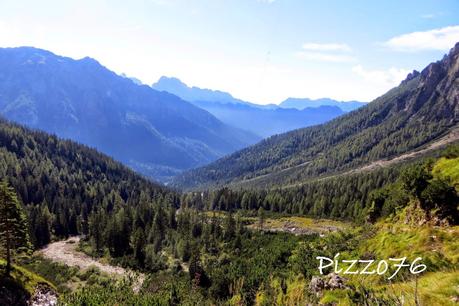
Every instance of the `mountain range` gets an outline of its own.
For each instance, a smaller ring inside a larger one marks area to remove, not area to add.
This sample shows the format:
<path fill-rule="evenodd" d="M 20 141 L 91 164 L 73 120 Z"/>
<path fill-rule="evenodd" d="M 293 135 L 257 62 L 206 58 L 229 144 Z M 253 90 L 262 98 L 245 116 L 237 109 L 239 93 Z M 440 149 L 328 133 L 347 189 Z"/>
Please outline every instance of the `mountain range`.
<path fill-rule="evenodd" d="M 262 105 L 257 104 L 245 101 L 235 98 L 229 93 L 223 91 L 217 90 L 205 89 L 194 86 L 190 87 L 179 79 L 174 77 L 170 77 L 162 76 L 156 83 L 152 84 L 152 88 L 161 91 L 166 91 L 180 97 L 185 100 L 193 103 L 197 101 L 206 102 L 211 102 L 221 104 L 240 104 L 269 109 L 272 108 L 277 108 L 278 106 L 274 104 Z"/>
<path fill-rule="evenodd" d="M 285 108 L 293 108 L 301 110 L 307 108 L 325 106 L 336 106 L 346 112 L 352 111 L 358 108 L 367 104 L 366 102 L 352 101 L 338 101 L 328 98 L 313 99 L 305 98 L 289 98 L 279 104 L 280 107 Z"/>
<path fill-rule="evenodd" d="M 190 87 L 176 78 L 161 77 L 152 87 L 155 89 L 168 92 L 178 96 L 211 113 L 222 121 L 228 124 L 251 132 L 263 137 L 267 137 L 292 130 L 326 122 L 343 114 L 348 111 L 355 109 L 365 104 L 361 102 L 341 102 L 330 99 L 308 100 L 310 99 L 288 99 L 279 105 L 272 104 L 266 105 L 261 105 L 234 98 L 231 94 L 222 91 L 218 91 L 196 87 Z"/>
<path fill-rule="evenodd" d="M 282 185 L 299 184 L 304 181 L 337 174 L 364 166 L 369 167 L 407 153 L 441 144 L 458 138 L 457 127 L 459 120 L 459 42 L 442 60 L 430 64 L 420 72 L 414 71 L 397 87 L 363 107 L 324 124 L 297 130 L 268 138 L 255 145 L 234 153 L 204 167 L 190 171 L 176 178 L 173 184 L 182 188 L 204 188 L 220 185 L 232 185 L 258 187 L 270 187 Z"/>
<path fill-rule="evenodd" d="M 181 171 L 206 164 L 224 155 L 260 140 L 258 136 L 223 123 L 211 114 L 169 93 L 156 91 L 149 86 L 140 85 L 107 69 L 94 59 L 88 57 L 78 60 L 56 55 L 48 51 L 29 47 L 0 49 L 0 114 L 10 120 L 94 147 L 142 173 L 159 180 L 165 181 Z"/>

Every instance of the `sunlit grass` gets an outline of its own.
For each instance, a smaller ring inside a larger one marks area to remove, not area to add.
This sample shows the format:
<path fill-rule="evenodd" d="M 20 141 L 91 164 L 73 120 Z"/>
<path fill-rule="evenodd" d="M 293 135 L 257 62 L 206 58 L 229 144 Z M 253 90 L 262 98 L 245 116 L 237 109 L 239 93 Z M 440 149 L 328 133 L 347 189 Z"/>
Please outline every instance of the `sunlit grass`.
<path fill-rule="evenodd" d="M 339 230 L 343 230 L 351 226 L 347 223 L 333 220 L 323 219 L 315 219 L 306 217 L 296 216 L 287 216 L 289 217 L 271 218 L 266 218 L 263 224 L 263 230 L 283 231 L 287 232 L 298 233 L 306 233 L 309 231 L 313 233 L 326 233 L 335 231 Z M 250 228 L 256 229 L 259 228 L 258 218 L 249 225 L 249 229 Z"/>
<path fill-rule="evenodd" d="M 421 305 L 457 305 L 452 299 L 459 296 L 459 271 L 454 271 L 452 272 L 441 272 L 429 273 L 424 275 L 418 279 L 417 290 L 417 298 Z M 406 303 L 403 305 L 415 305 L 416 280 L 410 280 L 412 281 L 400 282 L 391 285 L 385 285 L 386 295 L 391 295 L 396 296 L 403 300 Z"/>
<path fill-rule="evenodd" d="M 459 191 L 459 156 L 458 158 L 448 159 L 443 157 L 436 162 L 433 168 L 432 172 L 434 176 L 445 178 L 449 177 L 452 181 L 452 182 Z"/>
<path fill-rule="evenodd" d="M 11 270 L 10 277 L 23 287 L 28 293 L 33 294 L 35 289 L 38 285 L 43 284 L 48 286 L 54 290 L 57 291 L 56 287 L 54 285 L 38 275 L 24 268 L 19 266 L 13 265 Z M 0 259 L 0 275 L 2 275 L 4 271 L 6 264 L 5 260 Z M 1 278 L 5 276 L 0 276 Z"/>
<path fill-rule="evenodd" d="M 418 256 L 423 258 L 424 262 L 430 265 L 430 269 L 436 270 L 437 268 L 457 265 L 459 260 L 459 230 L 458 226 L 451 227 L 411 226 L 398 223 L 394 224 L 383 223 L 378 225 L 378 231 L 374 236 L 361 244 L 360 252 L 371 252 L 378 258 L 383 259 L 393 257 L 407 257 L 413 259 Z"/>

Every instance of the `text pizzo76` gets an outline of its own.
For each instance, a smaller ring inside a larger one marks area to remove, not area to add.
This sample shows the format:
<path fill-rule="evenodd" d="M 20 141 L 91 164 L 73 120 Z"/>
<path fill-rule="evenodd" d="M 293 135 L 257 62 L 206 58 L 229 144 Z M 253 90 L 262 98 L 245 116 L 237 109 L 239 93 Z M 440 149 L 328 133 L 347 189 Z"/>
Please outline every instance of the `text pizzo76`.
<path fill-rule="evenodd" d="M 327 257 L 317 256 L 316 259 L 319 260 L 319 268 L 320 274 L 324 275 L 324 269 L 333 268 L 335 274 L 351 274 L 372 275 L 376 274 L 383 275 L 388 272 L 393 271 L 391 275 L 386 279 L 390 280 L 396 276 L 400 271 L 402 269 L 408 269 L 411 274 L 415 275 L 424 272 L 427 268 L 426 264 L 421 264 L 422 258 L 418 257 L 411 263 L 407 262 L 407 257 L 399 258 L 390 258 L 387 260 L 379 260 L 379 261 L 371 259 L 365 260 L 361 259 L 339 260 L 340 253 L 338 253 L 332 259 Z"/>

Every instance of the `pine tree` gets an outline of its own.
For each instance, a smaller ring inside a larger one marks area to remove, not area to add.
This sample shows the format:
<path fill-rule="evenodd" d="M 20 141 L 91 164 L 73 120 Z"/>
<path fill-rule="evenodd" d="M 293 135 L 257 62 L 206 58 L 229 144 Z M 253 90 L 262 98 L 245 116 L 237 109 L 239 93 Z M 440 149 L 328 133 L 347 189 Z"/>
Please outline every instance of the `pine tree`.
<path fill-rule="evenodd" d="M 104 242 L 104 238 L 103 236 L 104 232 L 107 228 L 106 222 L 105 222 L 103 214 L 101 211 L 96 211 L 91 213 L 89 217 L 89 235 L 90 235 L 94 250 L 95 250 L 96 254 L 101 254 L 102 252 Z"/>
<path fill-rule="evenodd" d="M 233 214 L 230 212 L 226 218 L 225 221 L 225 237 L 227 240 L 231 240 L 235 235 L 236 231 L 236 223 L 234 219 Z"/>
<path fill-rule="evenodd" d="M 0 184 L 0 245 L 6 254 L 6 273 L 7 275 L 11 272 L 12 253 L 14 250 L 19 251 L 30 249 L 31 245 L 29 239 L 27 223 L 25 214 L 18 200 L 15 192 L 13 188 L 9 186 L 6 180 L 3 180 Z"/>
<path fill-rule="evenodd" d="M 137 228 L 133 234 L 131 238 L 131 246 L 134 252 L 134 256 L 138 263 L 142 266 L 144 265 L 145 257 L 145 250 L 146 240 L 145 235 L 143 229 L 139 228 Z"/>
<path fill-rule="evenodd" d="M 264 225 L 265 221 L 265 213 L 263 208 L 261 206 L 258 210 L 258 221 L 259 229 L 262 230 L 263 230 Z"/>
<path fill-rule="evenodd" d="M 169 227 L 172 229 L 176 229 L 177 227 L 176 214 L 176 210 L 174 206 L 171 206 L 170 210 L 169 211 Z"/>
<path fill-rule="evenodd" d="M 190 280 L 194 289 L 198 288 L 199 287 L 208 288 L 210 285 L 210 280 L 207 275 L 201 264 L 200 258 L 200 254 L 199 250 L 195 247 L 194 249 L 193 247 L 192 253 L 189 264 L 189 272 Z"/>
<path fill-rule="evenodd" d="M 154 218 L 152 226 L 149 233 L 148 238 L 149 242 L 153 244 L 155 248 L 155 252 L 157 253 L 162 250 L 162 245 L 165 235 L 165 230 L 167 222 L 166 216 L 161 206 L 159 206 L 158 210 Z"/>

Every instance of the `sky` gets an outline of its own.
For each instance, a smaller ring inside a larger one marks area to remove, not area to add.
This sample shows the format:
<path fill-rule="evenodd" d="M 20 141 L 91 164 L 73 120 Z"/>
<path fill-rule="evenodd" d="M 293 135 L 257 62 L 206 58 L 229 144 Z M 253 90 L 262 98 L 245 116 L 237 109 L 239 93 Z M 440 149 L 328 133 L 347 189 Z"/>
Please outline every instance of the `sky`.
<path fill-rule="evenodd" d="M 77 0 L 0 0 L 0 47 L 34 46 L 77 59 L 88 56 L 96 59 L 103 65 L 119 74 L 124 73 L 150 85 L 163 76 L 176 77 L 189 85 L 226 91 L 238 98 L 259 104 L 278 103 L 289 97 L 330 98 L 341 100 L 370 101 L 400 83 L 412 69 L 420 70 L 429 63 L 440 59 L 459 39 L 459 0 L 390 0 L 378 1 L 356 0 L 150 0 Z"/>

